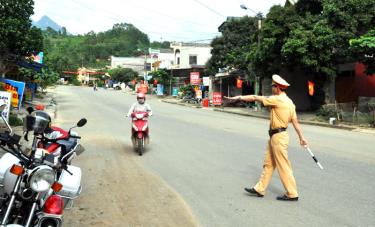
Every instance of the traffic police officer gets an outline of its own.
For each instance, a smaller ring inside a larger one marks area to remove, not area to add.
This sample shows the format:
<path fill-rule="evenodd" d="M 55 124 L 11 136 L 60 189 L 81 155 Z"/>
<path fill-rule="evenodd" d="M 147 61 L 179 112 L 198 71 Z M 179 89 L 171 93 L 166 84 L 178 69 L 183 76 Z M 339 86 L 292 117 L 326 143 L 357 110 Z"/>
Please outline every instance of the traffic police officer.
<path fill-rule="evenodd" d="M 290 121 L 292 123 L 299 137 L 300 144 L 306 146 L 307 142 L 302 134 L 300 126 L 298 122 L 294 102 L 286 95 L 285 90 L 291 85 L 278 75 L 272 75 L 272 91 L 273 95 L 268 97 L 252 95 L 231 97 L 231 98 L 223 97 L 232 100 L 241 100 L 251 102 L 255 101 L 262 102 L 264 106 L 268 106 L 271 108 L 270 117 L 269 139 L 264 161 L 262 174 L 257 184 L 252 188 L 245 188 L 245 191 L 251 194 L 262 198 L 265 194 L 266 189 L 272 177 L 273 171 L 277 168 L 281 180 L 286 192 L 284 195 L 276 197 L 278 200 L 289 201 L 298 201 L 298 195 L 297 188 L 290 161 L 288 159 L 288 155 L 287 150 L 289 142 L 289 137 L 286 130 Z"/>

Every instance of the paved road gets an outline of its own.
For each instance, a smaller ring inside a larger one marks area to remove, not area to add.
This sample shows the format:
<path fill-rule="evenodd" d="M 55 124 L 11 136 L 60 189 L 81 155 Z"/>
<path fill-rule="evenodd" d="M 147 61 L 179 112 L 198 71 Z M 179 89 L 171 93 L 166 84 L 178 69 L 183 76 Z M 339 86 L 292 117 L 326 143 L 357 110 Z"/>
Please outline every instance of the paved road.
<path fill-rule="evenodd" d="M 267 136 L 268 121 L 260 119 L 174 105 L 160 102 L 157 98 L 148 98 L 155 114 L 150 120 L 151 144 L 148 150 L 139 160 L 146 169 L 159 176 L 181 196 L 190 207 L 201 226 L 355 226 L 375 226 L 375 205 L 374 201 L 375 175 L 375 135 L 369 134 L 303 125 L 304 136 L 309 140 L 311 148 L 324 167 L 324 171 L 319 170 L 308 153 L 300 147 L 294 131 L 290 131 L 291 140 L 289 153 L 300 194 L 300 202 L 282 202 L 274 200 L 276 196 L 284 193 L 276 172 L 268 189 L 267 195 L 263 198 L 250 197 L 242 190 L 246 186 L 251 186 L 259 179 Z M 58 87 L 56 91 L 58 98 L 69 111 L 64 110 L 64 124 L 76 121 L 70 118 L 78 113 L 86 115 L 89 123 L 84 132 L 112 135 L 120 146 L 130 147 L 129 135 L 130 127 L 129 119 L 123 117 L 136 97 L 119 91 L 101 90 L 94 93 L 90 88 Z M 100 123 L 100 128 L 95 128 L 96 122 Z M 107 149 L 114 149 L 115 144 Z"/>

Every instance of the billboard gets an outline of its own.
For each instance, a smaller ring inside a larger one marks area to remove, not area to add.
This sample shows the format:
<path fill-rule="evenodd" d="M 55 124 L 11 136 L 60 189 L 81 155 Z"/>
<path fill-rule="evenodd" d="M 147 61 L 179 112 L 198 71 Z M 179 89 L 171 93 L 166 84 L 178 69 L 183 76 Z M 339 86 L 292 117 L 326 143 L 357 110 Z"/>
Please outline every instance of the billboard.
<path fill-rule="evenodd" d="M 4 90 L 10 92 L 12 95 L 12 99 L 11 106 L 14 108 L 20 108 L 22 101 L 25 88 L 25 83 L 23 82 L 12 80 L 1 78 L 0 79 L 0 86 L 4 88 Z"/>
<path fill-rule="evenodd" d="M 12 94 L 10 92 L 0 91 L 0 105 L 1 105 L 5 104 L 6 106 L 2 113 L 2 114 L 7 121 L 9 122 L 9 116 L 11 101 Z"/>

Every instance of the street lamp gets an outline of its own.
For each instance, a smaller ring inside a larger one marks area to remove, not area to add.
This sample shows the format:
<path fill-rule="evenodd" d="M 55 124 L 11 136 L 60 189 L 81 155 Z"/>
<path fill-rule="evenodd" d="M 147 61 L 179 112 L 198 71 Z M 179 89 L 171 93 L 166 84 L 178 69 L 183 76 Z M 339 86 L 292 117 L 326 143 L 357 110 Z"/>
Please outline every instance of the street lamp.
<path fill-rule="evenodd" d="M 240 7 L 245 10 L 248 10 L 256 14 L 256 16 L 258 19 L 258 51 L 260 48 L 260 33 L 262 25 L 262 19 L 263 17 L 261 12 L 257 12 L 247 7 L 243 4 L 241 4 Z M 260 78 L 259 76 L 255 76 L 255 92 L 254 90 L 255 95 L 259 95 L 259 83 Z M 257 102 L 256 104 L 258 111 L 260 108 L 260 103 Z"/>

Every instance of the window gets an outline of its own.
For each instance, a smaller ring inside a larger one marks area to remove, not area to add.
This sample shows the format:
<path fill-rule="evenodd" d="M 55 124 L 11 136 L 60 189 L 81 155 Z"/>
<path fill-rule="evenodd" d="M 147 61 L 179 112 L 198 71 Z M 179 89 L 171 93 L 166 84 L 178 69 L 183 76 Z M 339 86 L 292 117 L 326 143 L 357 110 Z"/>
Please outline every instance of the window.
<path fill-rule="evenodd" d="M 192 65 L 196 65 L 197 63 L 197 56 L 195 55 L 190 55 L 189 58 L 189 64 Z"/>

